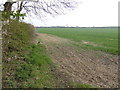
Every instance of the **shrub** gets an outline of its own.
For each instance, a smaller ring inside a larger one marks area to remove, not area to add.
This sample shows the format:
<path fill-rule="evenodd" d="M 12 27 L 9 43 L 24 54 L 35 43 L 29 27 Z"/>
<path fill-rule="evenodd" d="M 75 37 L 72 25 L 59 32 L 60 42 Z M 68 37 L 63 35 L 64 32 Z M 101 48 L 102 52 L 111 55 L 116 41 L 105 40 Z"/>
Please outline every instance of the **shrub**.
<path fill-rule="evenodd" d="M 24 48 L 33 42 L 34 32 L 34 27 L 32 25 L 24 23 L 25 22 L 20 22 L 13 20 L 12 19 L 9 23 L 4 25 L 3 28 L 3 57 L 9 56 L 7 57 L 14 57 L 9 55 L 11 54 L 9 53 L 16 52 L 20 52 L 20 51 L 22 52 Z"/>
<path fill-rule="evenodd" d="M 2 41 L 3 47 L 2 53 L 3 57 L 2 59 L 3 63 L 3 78 L 2 85 L 3 83 L 3 88 L 10 87 L 12 83 L 8 84 L 10 82 L 16 82 L 15 81 L 14 79 L 16 74 L 15 74 L 17 70 L 16 70 L 21 64 L 23 62 L 24 58 L 22 55 L 25 52 L 24 49 L 25 48 L 31 44 L 32 42 L 33 44 L 34 32 L 34 26 L 33 26 L 29 24 L 27 24 L 23 22 L 19 22 L 14 20 L 10 20 L 10 22 L 4 25 L 3 26 L 3 35 L 2 33 L 3 39 Z M 18 74 L 20 75 L 21 73 L 21 79 L 18 80 L 20 80 L 30 77 L 27 75 L 29 75 L 31 70 L 30 66 L 26 65 L 22 66 L 21 66 L 18 70 L 22 72 Z M 29 69 L 28 72 L 23 72 L 28 69 Z M 10 81 L 10 78 L 12 78 L 12 80 Z"/>

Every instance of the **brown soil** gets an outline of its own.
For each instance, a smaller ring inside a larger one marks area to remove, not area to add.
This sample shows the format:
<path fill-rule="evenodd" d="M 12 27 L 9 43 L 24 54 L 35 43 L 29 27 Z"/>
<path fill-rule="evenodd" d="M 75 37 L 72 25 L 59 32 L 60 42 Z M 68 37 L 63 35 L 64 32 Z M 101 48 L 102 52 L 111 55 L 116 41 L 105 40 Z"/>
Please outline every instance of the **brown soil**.
<path fill-rule="evenodd" d="M 83 40 L 82 39 L 82 43 L 85 44 L 95 46 L 101 46 L 96 44 L 95 43 Z"/>
<path fill-rule="evenodd" d="M 43 43 L 46 47 L 48 51 L 48 52 L 52 59 L 54 64 L 57 66 L 55 70 L 54 68 L 53 70 L 59 78 L 63 79 L 64 82 L 68 82 L 83 83 L 92 85 L 96 87 L 107 88 L 117 88 L 118 86 L 118 56 L 116 55 L 109 54 L 98 51 L 95 51 L 85 50 L 81 48 L 82 49 L 78 50 L 71 44 L 74 42 L 67 39 L 61 38 L 53 35 L 47 34 L 43 34 L 37 33 L 37 38 L 42 40 Z"/>

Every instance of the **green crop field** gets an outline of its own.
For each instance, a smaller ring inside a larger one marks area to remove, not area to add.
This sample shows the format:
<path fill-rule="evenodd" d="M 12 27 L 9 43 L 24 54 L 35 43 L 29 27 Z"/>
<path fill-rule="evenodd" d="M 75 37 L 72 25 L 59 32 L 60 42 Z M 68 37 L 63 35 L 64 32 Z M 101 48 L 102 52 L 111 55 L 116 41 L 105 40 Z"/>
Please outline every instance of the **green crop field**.
<path fill-rule="evenodd" d="M 118 29 L 116 28 L 37 28 L 37 30 L 36 28 L 37 32 L 41 33 L 45 33 L 55 35 L 60 37 L 69 39 L 74 41 L 78 43 L 77 44 L 73 44 L 79 47 L 81 47 L 85 49 L 97 50 L 107 52 L 107 53 L 118 54 Z"/>

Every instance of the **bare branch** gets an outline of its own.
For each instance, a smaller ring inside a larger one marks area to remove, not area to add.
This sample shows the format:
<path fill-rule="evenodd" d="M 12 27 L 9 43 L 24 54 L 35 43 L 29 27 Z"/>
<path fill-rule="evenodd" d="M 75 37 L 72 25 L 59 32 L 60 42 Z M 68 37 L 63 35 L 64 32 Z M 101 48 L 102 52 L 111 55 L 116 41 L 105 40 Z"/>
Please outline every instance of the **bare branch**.
<path fill-rule="evenodd" d="M 13 3 L 17 3 L 17 7 L 13 5 L 12 7 L 16 7 L 16 11 L 20 11 L 19 12 L 23 11 L 27 13 L 28 15 L 32 13 L 33 14 L 38 16 L 42 16 L 42 14 L 46 14 L 44 15 L 49 14 L 53 16 L 56 15 L 60 15 L 65 13 L 69 11 L 70 10 L 72 10 L 77 6 L 76 1 L 72 0 L 18 0 Z"/>

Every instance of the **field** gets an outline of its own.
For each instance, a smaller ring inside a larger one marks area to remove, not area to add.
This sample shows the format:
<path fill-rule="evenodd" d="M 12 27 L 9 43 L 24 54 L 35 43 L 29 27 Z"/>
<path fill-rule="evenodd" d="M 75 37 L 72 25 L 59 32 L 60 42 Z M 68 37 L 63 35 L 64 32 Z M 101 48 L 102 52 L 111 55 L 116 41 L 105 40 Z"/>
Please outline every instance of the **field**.
<path fill-rule="evenodd" d="M 37 28 L 36 30 L 38 33 L 39 38 L 41 39 L 43 43 L 46 47 L 49 54 L 52 58 L 53 64 L 54 62 L 56 66 L 57 64 L 57 70 L 56 70 L 54 70 L 55 74 L 56 72 L 57 71 L 58 75 L 57 77 L 61 78 L 68 83 L 70 82 L 74 84 L 71 85 L 79 86 L 79 85 L 83 84 L 87 84 L 91 85 L 95 87 L 101 87 L 106 88 L 113 87 L 117 87 L 118 85 L 117 79 L 118 79 L 118 55 L 118 29 L 116 28 Z M 114 80 L 113 78 L 114 76 Z"/>
<path fill-rule="evenodd" d="M 7 48 L 3 48 L 4 52 L 3 65 L 3 88 L 58 88 L 110 88 L 114 88 L 118 87 L 119 84 L 117 80 L 118 80 L 118 54 L 117 56 L 118 51 L 117 49 L 118 45 L 118 41 L 117 28 L 38 28 L 37 27 L 36 32 L 32 31 L 36 29 L 32 26 L 28 24 L 16 22 L 17 21 L 12 21 L 9 26 L 9 27 L 3 29 L 7 29 L 9 30 L 8 34 L 9 35 L 4 37 L 4 47 L 8 47 Z M 7 42 L 10 41 L 10 43 Z M 7 38 L 10 37 L 9 39 Z"/>
<path fill-rule="evenodd" d="M 90 49 L 99 50 L 114 54 L 118 54 L 118 29 L 116 28 L 37 28 L 37 31 L 41 33 L 45 33 L 54 35 L 65 38 L 70 39 L 79 43 L 76 44 L 76 46 L 82 47 L 86 49 Z"/>

